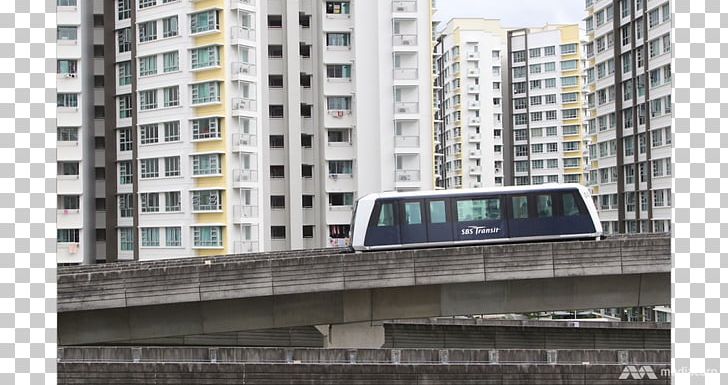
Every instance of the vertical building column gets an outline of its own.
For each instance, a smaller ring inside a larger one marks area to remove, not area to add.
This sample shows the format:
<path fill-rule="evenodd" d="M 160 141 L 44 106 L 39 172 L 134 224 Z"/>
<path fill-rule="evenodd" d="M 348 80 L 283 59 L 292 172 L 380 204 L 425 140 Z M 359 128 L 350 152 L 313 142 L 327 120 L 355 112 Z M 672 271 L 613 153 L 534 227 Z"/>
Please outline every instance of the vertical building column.
<path fill-rule="evenodd" d="M 286 97 L 287 107 L 286 111 L 288 135 L 286 135 L 288 156 L 287 169 L 288 201 L 289 227 L 287 235 L 290 249 L 299 249 L 303 248 L 302 225 L 302 181 L 301 114 L 300 108 L 301 100 L 301 92 L 300 79 L 301 65 L 300 61 L 299 0 L 286 0 L 284 22 L 286 42 L 285 46 L 286 68 L 285 78 L 287 93 Z"/>
<path fill-rule="evenodd" d="M 116 52 L 115 11 L 117 2 L 107 2 L 104 7 L 104 54 L 105 96 L 104 100 L 105 112 L 104 122 L 105 138 L 105 162 L 106 222 L 106 262 L 116 262 L 118 258 L 117 207 L 118 202 L 117 195 L 117 186 L 118 180 L 116 160 L 116 119 L 117 115 L 116 100 L 116 86 L 117 82 L 115 62 Z"/>
<path fill-rule="evenodd" d="M 81 247 L 84 265 L 96 263 L 96 229 L 95 220 L 96 216 L 95 197 L 95 169 L 94 165 L 95 153 L 94 106 L 94 80 L 93 23 L 93 4 L 89 2 L 84 2 L 81 7 L 81 27 L 81 84 L 82 90 L 81 97 L 82 101 L 81 112 L 82 138 L 80 138 L 82 151 L 81 171 L 83 191 L 81 196 L 82 232 Z"/>

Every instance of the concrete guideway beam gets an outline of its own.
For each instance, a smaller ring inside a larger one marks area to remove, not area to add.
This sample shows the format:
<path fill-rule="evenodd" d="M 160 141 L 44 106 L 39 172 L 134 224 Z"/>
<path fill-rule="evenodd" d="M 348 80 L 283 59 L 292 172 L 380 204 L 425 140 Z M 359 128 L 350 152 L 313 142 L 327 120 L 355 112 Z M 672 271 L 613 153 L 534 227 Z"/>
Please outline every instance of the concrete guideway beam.
<path fill-rule="evenodd" d="M 559 309 L 578 309 L 659 305 L 670 303 L 670 273 L 639 274 L 571 277 L 400 287 L 307 293 L 199 302 L 178 303 L 85 311 L 64 312 L 58 313 L 59 345 L 76 345 L 189 335 L 310 325 L 339 324 L 385 320 L 475 314 L 523 313 Z"/>

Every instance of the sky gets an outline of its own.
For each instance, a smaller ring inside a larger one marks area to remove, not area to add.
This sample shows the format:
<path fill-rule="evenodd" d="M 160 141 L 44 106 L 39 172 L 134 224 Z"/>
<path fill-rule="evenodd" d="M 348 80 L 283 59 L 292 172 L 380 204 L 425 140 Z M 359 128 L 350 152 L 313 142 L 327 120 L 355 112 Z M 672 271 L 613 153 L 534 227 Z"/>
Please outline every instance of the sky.
<path fill-rule="evenodd" d="M 474 17 L 492 19 L 501 19 L 503 27 L 537 27 L 549 23 L 553 24 L 576 23 L 581 23 L 581 19 L 585 16 L 585 0 L 436 0 L 436 7 L 435 20 L 441 21 L 440 28 L 451 18 L 462 17 Z"/>

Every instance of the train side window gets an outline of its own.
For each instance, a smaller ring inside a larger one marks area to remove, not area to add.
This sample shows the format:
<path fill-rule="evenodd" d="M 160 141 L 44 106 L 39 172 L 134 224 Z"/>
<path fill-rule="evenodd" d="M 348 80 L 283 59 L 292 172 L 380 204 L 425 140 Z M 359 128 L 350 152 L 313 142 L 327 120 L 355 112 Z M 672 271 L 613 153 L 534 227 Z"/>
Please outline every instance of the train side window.
<path fill-rule="evenodd" d="M 404 208 L 405 214 L 404 223 L 408 225 L 420 224 L 422 223 L 421 206 L 419 202 L 404 202 Z"/>
<path fill-rule="evenodd" d="M 512 202 L 512 219 L 521 219 L 528 218 L 528 196 L 511 196 Z"/>
<path fill-rule="evenodd" d="M 537 217 L 553 217 L 553 210 L 552 199 L 550 194 L 540 194 L 536 196 L 537 210 Z"/>
<path fill-rule="evenodd" d="M 434 224 L 445 223 L 447 222 L 445 200 L 440 200 L 436 201 L 429 201 L 430 217 L 430 223 Z"/>
<path fill-rule="evenodd" d="M 461 200 L 457 201 L 457 214 L 459 222 L 482 220 L 497 220 L 501 218 L 500 209 L 500 198 L 486 198 L 488 199 Z"/>
<path fill-rule="evenodd" d="M 388 227 L 394 225 L 394 212 L 393 208 L 394 204 L 391 202 L 387 203 L 382 203 L 380 207 L 380 212 L 379 219 L 377 223 L 377 227 Z"/>
<path fill-rule="evenodd" d="M 574 194 L 575 193 L 567 192 L 562 194 L 563 212 L 563 216 L 576 216 L 581 214 L 576 198 Z"/>

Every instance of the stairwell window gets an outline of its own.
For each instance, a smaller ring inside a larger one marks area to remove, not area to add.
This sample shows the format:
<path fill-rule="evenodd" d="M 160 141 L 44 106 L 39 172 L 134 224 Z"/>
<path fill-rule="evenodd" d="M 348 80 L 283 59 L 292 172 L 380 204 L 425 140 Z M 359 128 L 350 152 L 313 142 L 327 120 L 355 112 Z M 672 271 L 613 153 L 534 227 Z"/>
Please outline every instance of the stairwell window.
<path fill-rule="evenodd" d="M 214 175 L 221 174 L 221 163 L 220 154 L 205 154 L 203 155 L 195 155 L 192 157 L 193 173 L 194 176 Z"/>
<path fill-rule="evenodd" d="M 208 82 L 196 84 L 193 84 L 191 89 L 192 99 L 192 105 L 216 102 L 220 102 L 220 82 L 212 81 L 213 82 Z"/>
<path fill-rule="evenodd" d="M 210 31 L 219 30 L 219 14 L 217 10 L 210 10 L 202 12 L 193 14 L 190 17 L 190 33 L 193 34 L 205 32 Z"/>

